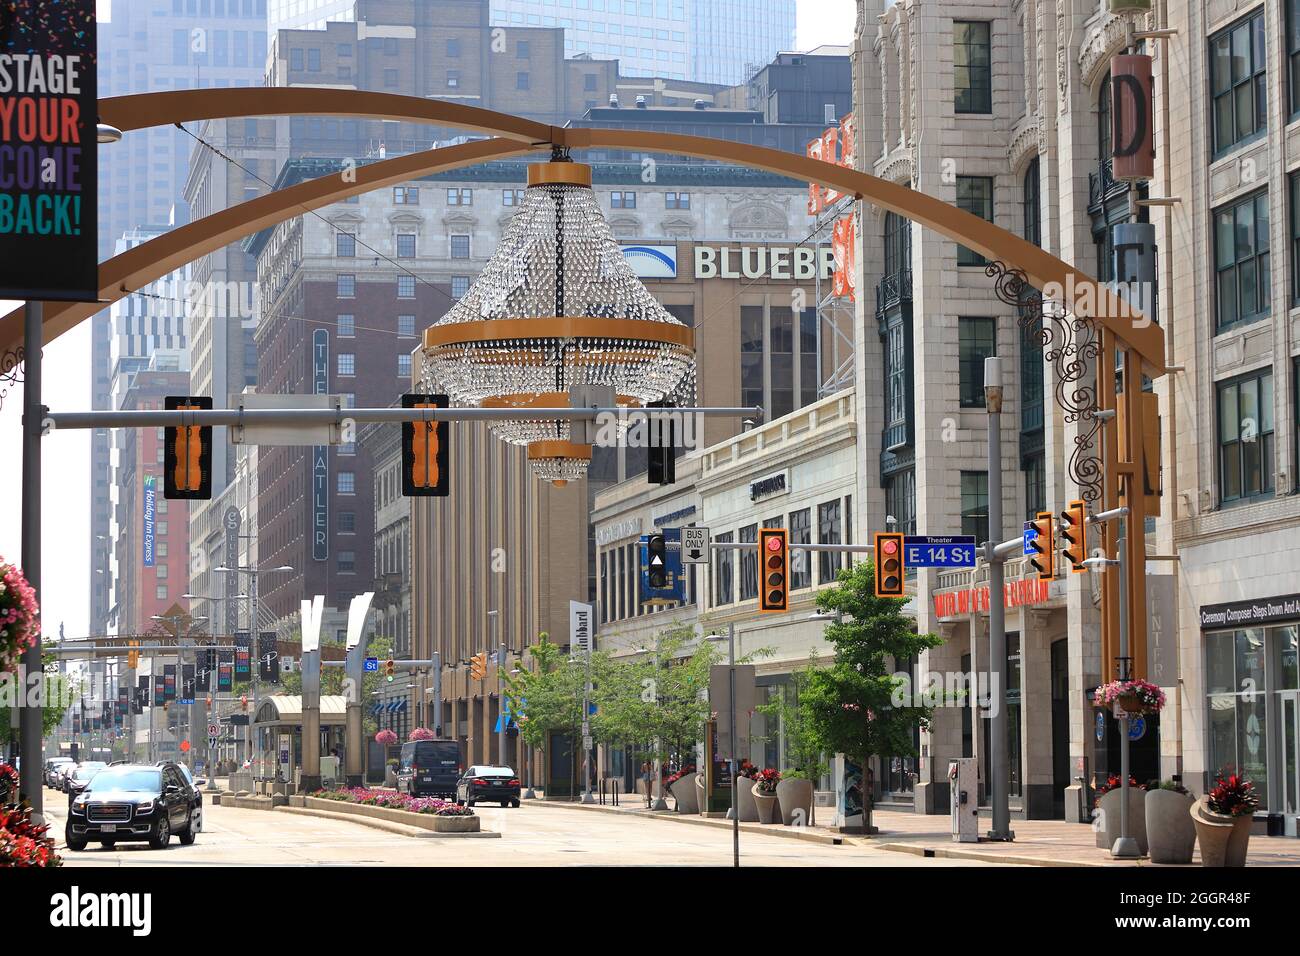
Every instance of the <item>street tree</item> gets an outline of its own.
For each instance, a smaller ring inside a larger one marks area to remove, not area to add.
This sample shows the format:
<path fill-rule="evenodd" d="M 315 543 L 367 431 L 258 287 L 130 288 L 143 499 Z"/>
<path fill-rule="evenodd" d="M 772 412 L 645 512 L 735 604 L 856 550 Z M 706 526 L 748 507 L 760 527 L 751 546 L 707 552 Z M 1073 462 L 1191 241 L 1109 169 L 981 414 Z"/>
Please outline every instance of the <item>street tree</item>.
<path fill-rule="evenodd" d="M 826 626 L 825 637 L 835 650 L 831 666 L 809 670 L 799 703 L 814 740 L 827 753 L 841 752 L 863 767 L 866 826 L 871 830 L 871 760 L 878 756 L 916 756 L 913 737 L 917 727 L 926 728 L 933 711 L 914 696 L 898 695 L 905 705 L 896 706 L 896 693 L 909 683 L 893 673 L 922 652 L 943 642 L 934 634 L 916 634 L 911 621 L 902 614 L 905 599 L 877 598 L 874 594 L 874 564 L 869 560 L 840 571 L 835 585 L 818 593 L 816 604 L 821 611 L 838 615 L 837 621 Z"/>

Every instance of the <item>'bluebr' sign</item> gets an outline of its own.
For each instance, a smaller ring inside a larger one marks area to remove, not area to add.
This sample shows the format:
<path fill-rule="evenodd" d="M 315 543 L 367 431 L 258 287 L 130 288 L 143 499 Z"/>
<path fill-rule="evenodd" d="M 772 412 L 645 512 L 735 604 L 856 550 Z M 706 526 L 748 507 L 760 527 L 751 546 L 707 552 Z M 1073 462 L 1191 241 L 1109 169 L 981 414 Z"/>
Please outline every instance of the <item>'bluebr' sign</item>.
<path fill-rule="evenodd" d="M 156 507 L 156 477 L 148 475 L 143 478 L 142 527 L 143 546 L 142 551 L 142 562 L 144 567 L 153 567 L 155 562 L 155 529 Z"/>
<path fill-rule="evenodd" d="M 976 541 L 974 536 L 925 536 L 907 535 L 904 540 L 904 565 L 908 568 L 967 568 L 975 566 Z"/>

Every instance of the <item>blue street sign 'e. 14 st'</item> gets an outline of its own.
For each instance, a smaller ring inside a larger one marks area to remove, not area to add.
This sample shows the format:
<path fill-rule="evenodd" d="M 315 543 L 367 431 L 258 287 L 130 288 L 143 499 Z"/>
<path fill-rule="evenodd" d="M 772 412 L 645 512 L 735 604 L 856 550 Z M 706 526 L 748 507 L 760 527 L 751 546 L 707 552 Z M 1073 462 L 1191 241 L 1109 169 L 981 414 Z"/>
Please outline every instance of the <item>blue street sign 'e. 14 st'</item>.
<path fill-rule="evenodd" d="M 976 541 L 974 536 L 921 536 L 909 535 L 904 538 L 904 565 L 908 568 L 969 568 L 975 566 Z"/>
<path fill-rule="evenodd" d="M 1037 531 L 1034 527 L 1032 522 L 1025 521 L 1023 531 L 1023 554 L 1026 556 L 1035 556 L 1038 552 L 1033 543 L 1037 537 Z"/>
<path fill-rule="evenodd" d="M 371 657 L 367 657 L 364 662 L 364 671 L 369 672 L 377 672 L 379 669 L 379 663 L 377 658 Z"/>

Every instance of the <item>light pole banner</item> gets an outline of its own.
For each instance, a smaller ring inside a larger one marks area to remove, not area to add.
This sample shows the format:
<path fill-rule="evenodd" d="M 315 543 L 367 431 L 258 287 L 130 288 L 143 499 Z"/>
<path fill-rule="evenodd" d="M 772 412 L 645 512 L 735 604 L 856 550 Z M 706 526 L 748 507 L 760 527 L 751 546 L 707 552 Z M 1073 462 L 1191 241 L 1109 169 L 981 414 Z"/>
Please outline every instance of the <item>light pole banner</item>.
<path fill-rule="evenodd" d="M 593 605 L 570 600 L 570 649 L 588 653 L 592 648 L 592 637 Z"/>
<path fill-rule="evenodd" d="M 95 301 L 98 297 L 96 0 L 8 0 L 0 5 L 0 299 Z"/>
<path fill-rule="evenodd" d="M 149 475 L 143 477 L 142 512 L 142 566 L 147 567 L 153 567 L 155 563 L 155 532 L 156 510 L 156 477 Z"/>

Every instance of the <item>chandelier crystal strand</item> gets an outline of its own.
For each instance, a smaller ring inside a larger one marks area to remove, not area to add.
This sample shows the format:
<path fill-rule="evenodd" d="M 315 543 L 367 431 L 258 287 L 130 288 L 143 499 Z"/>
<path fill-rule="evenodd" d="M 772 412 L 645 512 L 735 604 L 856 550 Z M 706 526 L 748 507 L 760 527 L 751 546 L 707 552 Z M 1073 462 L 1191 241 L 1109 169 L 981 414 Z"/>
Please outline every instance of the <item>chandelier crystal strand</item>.
<path fill-rule="evenodd" d="M 590 168 L 559 153 L 552 162 L 532 165 L 523 203 L 507 227 L 498 249 L 470 289 L 425 335 L 421 376 L 460 407 L 567 407 L 570 387 L 583 385 L 612 386 L 619 406 L 637 407 L 673 396 L 679 404 L 695 395 L 694 333 L 664 309 L 635 276 L 610 230 L 590 185 Z M 569 422 L 539 418 L 492 423 L 492 433 L 511 444 L 568 443 L 572 435 Z M 585 474 L 587 458 L 569 456 L 553 466 L 529 454 L 539 477 L 554 481 L 572 480 L 576 471 Z"/>

